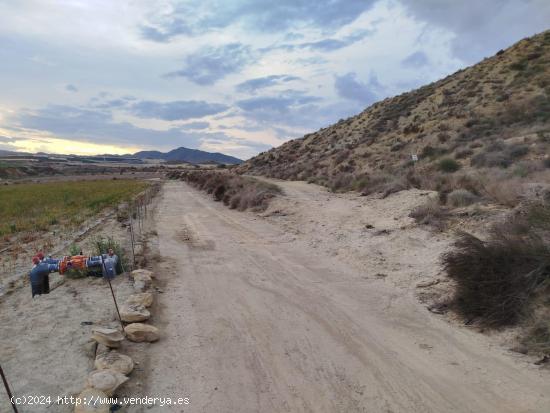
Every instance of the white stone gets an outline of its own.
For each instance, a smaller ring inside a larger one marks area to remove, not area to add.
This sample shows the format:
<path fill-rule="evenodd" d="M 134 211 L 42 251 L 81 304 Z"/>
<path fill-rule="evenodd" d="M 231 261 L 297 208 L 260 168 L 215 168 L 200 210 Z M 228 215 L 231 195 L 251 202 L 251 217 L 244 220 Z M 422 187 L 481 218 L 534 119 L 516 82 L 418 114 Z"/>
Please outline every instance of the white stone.
<path fill-rule="evenodd" d="M 102 370 L 96 370 L 91 372 L 88 376 L 86 381 L 87 387 L 97 389 L 103 392 L 109 396 L 112 396 L 116 389 L 122 384 L 128 380 L 128 377 L 115 370 L 109 369 Z"/>
<path fill-rule="evenodd" d="M 120 344 L 124 339 L 123 334 L 118 330 L 110 328 L 98 327 L 92 328 L 92 338 L 99 343 L 111 348 L 119 348 Z"/>
<path fill-rule="evenodd" d="M 153 342 L 159 340 L 159 330 L 155 327 L 151 325 L 140 323 L 133 323 L 125 327 L 125 331 L 129 340 L 136 342 Z"/>
<path fill-rule="evenodd" d="M 130 305 L 126 304 L 120 308 L 120 314 L 122 321 L 130 323 L 144 321 L 148 320 L 150 317 L 150 312 L 142 305 Z"/>
<path fill-rule="evenodd" d="M 101 354 L 96 357 L 94 365 L 95 365 L 96 369 L 101 370 L 109 369 L 114 370 L 122 374 L 127 375 L 133 370 L 134 364 L 131 358 L 127 355 L 121 354 L 116 351 L 111 351 L 106 353 Z"/>
<path fill-rule="evenodd" d="M 150 307 L 153 303 L 153 294 L 150 292 L 145 292 L 143 293 L 139 293 L 131 295 L 130 295 L 126 301 L 126 304 L 133 305 L 142 305 L 145 307 Z"/>
<path fill-rule="evenodd" d="M 103 404 L 95 402 L 99 401 L 104 400 L 109 396 L 102 391 L 98 389 L 92 388 L 86 388 L 77 396 L 78 400 L 82 400 L 81 404 L 75 405 L 74 413 L 109 413 L 110 409 L 110 404 L 107 403 Z M 86 403 L 82 402 L 86 399 Z"/>

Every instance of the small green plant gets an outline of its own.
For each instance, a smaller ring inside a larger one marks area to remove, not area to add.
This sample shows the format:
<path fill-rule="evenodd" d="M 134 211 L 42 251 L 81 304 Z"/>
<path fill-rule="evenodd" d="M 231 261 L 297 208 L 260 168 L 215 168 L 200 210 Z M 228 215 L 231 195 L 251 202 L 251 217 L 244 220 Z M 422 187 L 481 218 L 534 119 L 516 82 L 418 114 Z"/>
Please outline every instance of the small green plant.
<path fill-rule="evenodd" d="M 75 269 L 70 269 L 66 271 L 64 275 L 68 278 L 75 279 L 84 278 L 88 275 L 86 271 L 85 270 Z"/>
<path fill-rule="evenodd" d="M 69 248 L 69 252 L 71 256 L 80 255 L 81 249 L 78 245 L 73 243 Z"/>
<path fill-rule="evenodd" d="M 458 171 L 460 168 L 460 164 L 456 161 L 454 159 L 448 158 L 443 158 L 445 159 L 441 159 L 438 163 L 438 169 L 443 172 L 448 173 L 452 173 Z"/>
<path fill-rule="evenodd" d="M 100 255 L 107 254 L 110 248 L 112 249 L 119 259 L 118 264 L 116 269 L 119 274 L 125 271 L 126 268 L 128 268 L 128 263 L 123 249 L 121 245 L 115 240 L 111 237 L 104 238 L 98 237 L 93 240 L 94 254 Z"/>

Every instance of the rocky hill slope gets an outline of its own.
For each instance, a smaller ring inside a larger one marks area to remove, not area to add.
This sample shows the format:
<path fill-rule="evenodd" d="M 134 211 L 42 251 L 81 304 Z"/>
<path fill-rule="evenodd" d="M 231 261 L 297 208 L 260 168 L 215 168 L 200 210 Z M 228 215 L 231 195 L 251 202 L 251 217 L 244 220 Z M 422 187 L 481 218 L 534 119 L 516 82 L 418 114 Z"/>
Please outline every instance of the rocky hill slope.
<path fill-rule="evenodd" d="M 521 176 L 550 167 L 549 153 L 550 139 L 550 30 L 524 40 L 469 68 L 459 71 L 443 79 L 415 90 L 376 103 L 357 115 L 258 155 L 240 166 L 238 172 L 287 179 L 307 180 L 325 185 L 335 190 L 355 189 L 369 192 L 414 186 L 427 187 L 440 190 L 446 180 L 460 169 L 464 171 L 489 169 L 496 173 L 508 172 Z"/>

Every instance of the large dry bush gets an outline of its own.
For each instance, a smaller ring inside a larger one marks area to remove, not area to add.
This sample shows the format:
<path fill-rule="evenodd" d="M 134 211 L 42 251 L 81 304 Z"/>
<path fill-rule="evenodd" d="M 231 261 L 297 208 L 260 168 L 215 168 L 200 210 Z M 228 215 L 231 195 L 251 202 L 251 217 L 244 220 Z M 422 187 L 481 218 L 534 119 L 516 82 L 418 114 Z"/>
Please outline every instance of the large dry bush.
<path fill-rule="evenodd" d="M 541 226 L 533 225 L 530 208 L 524 213 L 518 213 L 506 221 L 493 227 L 487 240 L 482 240 L 470 234 L 462 233 L 455 242 L 454 249 L 443 255 L 443 262 L 449 277 L 456 281 L 456 289 L 453 304 L 457 311 L 468 320 L 476 319 L 480 325 L 495 327 L 514 325 L 532 312 L 536 299 L 547 286 L 550 279 L 550 248 L 545 240 L 546 236 Z"/>
<path fill-rule="evenodd" d="M 507 175 L 488 170 L 481 180 L 482 184 L 481 192 L 484 197 L 494 202 L 505 206 L 512 207 L 518 205 L 521 199 L 523 188 L 523 181 L 519 178 L 511 178 Z"/>
<path fill-rule="evenodd" d="M 203 190 L 212 195 L 216 201 L 220 201 L 231 208 L 243 211 L 249 209 L 256 211 L 262 211 L 267 208 L 272 198 L 281 193 L 280 188 L 273 184 L 250 177 L 236 175 L 223 171 L 208 171 L 192 170 L 173 173 L 168 176 L 173 179 L 182 179 L 197 188 Z"/>

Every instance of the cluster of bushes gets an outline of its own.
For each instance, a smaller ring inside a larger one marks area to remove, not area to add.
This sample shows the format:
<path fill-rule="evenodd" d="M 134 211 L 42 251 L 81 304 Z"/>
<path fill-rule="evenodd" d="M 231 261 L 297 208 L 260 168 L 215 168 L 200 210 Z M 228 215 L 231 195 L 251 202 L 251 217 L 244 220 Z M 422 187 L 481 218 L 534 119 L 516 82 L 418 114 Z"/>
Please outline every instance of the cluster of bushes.
<path fill-rule="evenodd" d="M 484 151 L 472 157 L 471 162 L 472 166 L 479 167 L 496 167 L 507 168 L 519 159 L 526 155 L 529 151 L 528 146 L 520 144 L 507 145 L 500 141 L 496 141 L 486 147 Z"/>
<path fill-rule="evenodd" d="M 224 171 L 207 171 L 192 170 L 188 171 L 177 171 L 169 173 L 168 177 L 172 179 L 180 179 L 185 181 L 197 188 L 203 190 L 212 195 L 216 201 L 222 202 L 230 208 L 242 211 L 249 209 L 255 211 L 263 211 L 268 207 L 271 200 L 276 196 L 281 193 L 281 189 L 276 185 L 259 180 L 254 178 L 232 174 Z"/>

